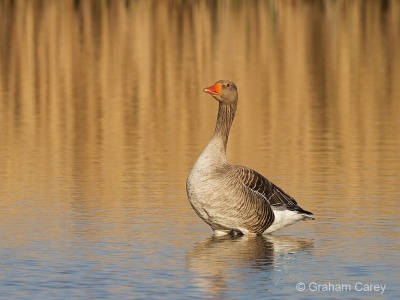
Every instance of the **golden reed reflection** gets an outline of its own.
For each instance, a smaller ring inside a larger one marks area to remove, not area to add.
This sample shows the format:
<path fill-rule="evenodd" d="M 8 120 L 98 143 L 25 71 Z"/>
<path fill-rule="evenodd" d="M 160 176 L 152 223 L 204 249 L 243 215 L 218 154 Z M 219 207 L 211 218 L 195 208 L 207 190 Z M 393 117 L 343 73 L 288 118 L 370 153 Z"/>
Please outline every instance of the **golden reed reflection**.
<path fill-rule="evenodd" d="M 167 192 L 185 199 L 184 181 L 192 165 L 210 137 L 216 117 L 216 104 L 201 92 L 202 88 L 222 78 L 235 81 L 239 88 L 239 107 L 228 147 L 230 161 L 257 169 L 296 197 L 308 196 L 300 202 L 311 211 L 323 194 L 338 197 L 354 193 L 354 210 L 364 205 L 362 193 L 366 190 L 375 197 L 383 197 L 375 183 L 377 179 L 386 176 L 386 186 L 380 187 L 398 195 L 400 128 L 400 3 L 396 1 L 158 1 L 21 1 L 0 1 L 0 127 L 1 148 L 0 171 L 8 201 L 36 192 L 45 195 L 56 191 L 78 201 L 98 196 L 115 199 L 126 198 L 128 194 L 141 195 L 134 200 L 146 207 L 148 193 L 160 195 L 155 201 L 163 201 Z M 319 189 L 303 191 L 304 181 L 320 183 Z M 119 200 L 110 200 L 95 205 L 119 205 Z M 396 201 L 389 197 L 384 201 Z"/>

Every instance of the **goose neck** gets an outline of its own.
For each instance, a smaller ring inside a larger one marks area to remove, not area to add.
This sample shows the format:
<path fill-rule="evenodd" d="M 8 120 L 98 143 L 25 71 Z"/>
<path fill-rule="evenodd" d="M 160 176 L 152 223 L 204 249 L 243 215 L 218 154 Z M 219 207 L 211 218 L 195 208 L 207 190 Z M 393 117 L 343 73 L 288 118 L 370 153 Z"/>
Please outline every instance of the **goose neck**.
<path fill-rule="evenodd" d="M 215 130 L 212 138 L 213 140 L 217 139 L 221 141 L 222 141 L 223 145 L 225 151 L 226 150 L 229 134 L 235 115 L 236 112 L 237 102 L 230 104 L 219 103 L 218 115 Z"/>

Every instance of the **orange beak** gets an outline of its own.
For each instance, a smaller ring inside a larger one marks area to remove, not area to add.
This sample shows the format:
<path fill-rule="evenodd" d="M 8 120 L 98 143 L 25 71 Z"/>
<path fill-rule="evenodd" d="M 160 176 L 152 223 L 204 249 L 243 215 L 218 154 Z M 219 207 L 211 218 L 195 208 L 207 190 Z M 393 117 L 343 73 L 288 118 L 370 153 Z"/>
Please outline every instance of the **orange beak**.
<path fill-rule="evenodd" d="M 213 85 L 204 89 L 203 91 L 210 94 L 211 95 L 220 95 L 221 93 L 221 85 L 218 83 L 217 83 Z"/>

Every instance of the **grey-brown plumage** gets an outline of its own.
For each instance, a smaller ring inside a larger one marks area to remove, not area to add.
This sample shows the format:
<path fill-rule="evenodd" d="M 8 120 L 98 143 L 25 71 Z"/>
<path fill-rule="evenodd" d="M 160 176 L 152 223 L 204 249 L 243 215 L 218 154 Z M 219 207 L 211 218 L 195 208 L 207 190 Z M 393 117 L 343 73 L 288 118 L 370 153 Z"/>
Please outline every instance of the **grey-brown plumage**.
<path fill-rule="evenodd" d="M 226 158 L 226 148 L 230 129 L 236 112 L 238 97 L 237 88 L 234 83 L 225 80 L 221 80 L 204 90 L 219 101 L 218 117 L 214 133 L 208 144 L 196 162 L 187 179 L 187 192 L 189 200 L 194 210 L 206 223 L 210 225 L 216 235 L 226 234 L 233 231 L 245 234 L 259 234 L 272 232 L 278 229 L 292 224 L 300 220 L 313 219 L 312 213 L 304 210 L 298 206 L 296 201 L 282 190 L 260 174 L 246 167 L 229 164 Z"/>

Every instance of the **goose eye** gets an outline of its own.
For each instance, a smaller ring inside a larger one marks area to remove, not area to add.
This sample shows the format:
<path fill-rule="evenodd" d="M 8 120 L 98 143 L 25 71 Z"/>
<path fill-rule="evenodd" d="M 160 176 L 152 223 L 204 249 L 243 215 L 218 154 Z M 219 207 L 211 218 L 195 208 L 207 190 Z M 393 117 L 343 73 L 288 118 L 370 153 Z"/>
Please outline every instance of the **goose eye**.
<path fill-rule="evenodd" d="M 228 82 L 226 86 L 229 87 L 230 87 L 230 84 Z"/>

